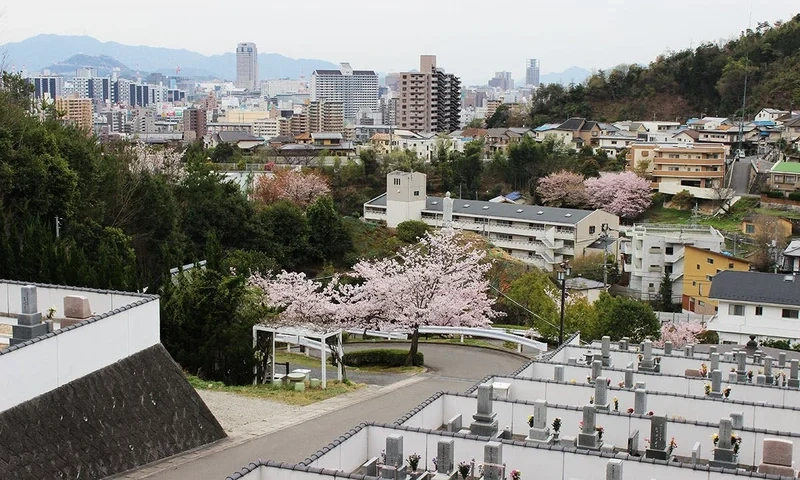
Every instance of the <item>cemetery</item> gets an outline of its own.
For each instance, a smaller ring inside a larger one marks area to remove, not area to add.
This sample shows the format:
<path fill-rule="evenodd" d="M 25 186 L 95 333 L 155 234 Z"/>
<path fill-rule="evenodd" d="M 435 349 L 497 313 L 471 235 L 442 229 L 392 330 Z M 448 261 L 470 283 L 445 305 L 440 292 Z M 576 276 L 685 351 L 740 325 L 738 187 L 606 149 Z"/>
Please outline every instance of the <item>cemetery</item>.
<path fill-rule="evenodd" d="M 579 336 L 574 336 L 558 349 L 531 361 L 513 374 L 489 376 L 464 393 L 436 393 L 393 424 L 364 423 L 337 438 L 296 467 L 305 474 L 323 478 L 335 471 L 360 478 L 422 479 L 498 479 L 525 478 L 595 480 L 650 479 L 721 479 L 745 476 L 756 478 L 798 478 L 794 457 L 800 454 L 800 421 L 797 361 L 770 357 L 755 349 L 697 354 L 691 346 L 683 349 L 655 348 L 650 342 L 632 346 L 625 339 L 613 343 L 607 338 L 590 346 L 579 346 Z M 269 475 L 259 463 L 250 470 L 237 473 L 230 478 L 250 478 L 254 471 L 266 476 L 251 478 L 289 478 Z"/>

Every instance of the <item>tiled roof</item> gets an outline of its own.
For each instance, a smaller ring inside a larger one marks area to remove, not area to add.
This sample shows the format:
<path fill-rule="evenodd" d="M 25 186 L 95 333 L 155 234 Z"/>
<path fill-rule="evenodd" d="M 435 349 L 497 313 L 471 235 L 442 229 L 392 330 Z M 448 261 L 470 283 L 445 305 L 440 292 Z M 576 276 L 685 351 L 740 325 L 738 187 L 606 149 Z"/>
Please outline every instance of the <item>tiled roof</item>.
<path fill-rule="evenodd" d="M 795 277 L 791 275 L 726 270 L 716 274 L 713 278 L 709 297 L 714 299 L 783 305 L 800 306 L 800 277 Z"/>

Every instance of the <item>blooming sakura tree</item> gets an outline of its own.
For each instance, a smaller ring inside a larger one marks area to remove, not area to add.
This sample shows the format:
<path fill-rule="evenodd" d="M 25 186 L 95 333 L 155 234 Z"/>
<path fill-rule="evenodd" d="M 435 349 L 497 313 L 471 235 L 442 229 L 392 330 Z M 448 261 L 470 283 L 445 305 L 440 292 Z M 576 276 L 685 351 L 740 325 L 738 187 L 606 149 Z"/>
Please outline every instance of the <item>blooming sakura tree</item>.
<path fill-rule="evenodd" d="M 645 211 L 651 205 L 651 187 L 648 181 L 632 172 L 623 172 L 616 174 L 605 174 L 598 178 L 591 178 L 584 181 L 590 205 L 595 208 L 599 208 L 624 218 L 635 218 Z"/>
<path fill-rule="evenodd" d="M 674 348 L 680 348 L 688 344 L 692 344 L 697 342 L 697 336 L 705 331 L 702 325 L 689 322 L 683 322 L 675 324 L 664 324 L 661 328 L 661 338 L 654 342 L 654 346 L 662 347 L 666 341 L 671 341 Z"/>
<path fill-rule="evenodd" d="M 411 334 L 411 347 L 406 361 L 409 366 L 418 349 L 420 326 L 451 326 L 486 327 L 500 313 L 491 309 L 495 300 L 486 295 L 489 286 L 485 276 L 491 265 L 484 261 L 486 255 L 450 229 L 444 229 L 424 236 L 417 245 L 407 246 L 391 258 L 370 261 L 362 260 L 355 265 L 351 275 L 362 282 L 354 284 L 343 282 L 337 277 L 326 286 L 307 278 L 301 273 L 282 273 L 272 279 L 257 276 L 251 277 L 250 283 L 263 289 L 266 303 L 284 309 L 279 316 L 280 321 L 293 324 L 309 324 L 364 329 L 372 328 L 387 331 L 401 331 Z"/>
<path fill-rule="evenodd" d="M 583 177 L 584 176 L 563 170 L 541 178 L 538 182 L 537 194 L 545 205 L 556 207 L 569 207 L 576 208 L 584 206 L 588 201 Z"/>
<path fill-rule="evenodd" d="M 329 193 L 330 189 L 327 181 L 323 175 L 313 171 L 303 172 L 291 169 L 282 169 L 275 172 L 274 177 L 262 176 L 258 178 L 253 194 L 255 199 L 268 204 L 283 200 L 287 200 L 304 208 L 315 201 L 316 199 Z"/>

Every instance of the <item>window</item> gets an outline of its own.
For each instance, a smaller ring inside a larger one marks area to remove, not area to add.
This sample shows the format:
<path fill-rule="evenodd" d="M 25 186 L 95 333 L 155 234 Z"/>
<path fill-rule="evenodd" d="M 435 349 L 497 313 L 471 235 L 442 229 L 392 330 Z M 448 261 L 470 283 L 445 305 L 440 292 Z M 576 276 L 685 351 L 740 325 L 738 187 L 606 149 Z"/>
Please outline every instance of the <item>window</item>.
<path fill-rule="evenodd" d="M 794 319 L 798 319 L 800 316 L 800 310 L 794 309 L 782 309 L 782 317 L 785 318 Z"/>
<path fill-rule="evenodd" d="M 738 316 L 744 316 L 744 305 L 738 304 L 730 304 L 729 307 L 729 315 Z"/>
<path fill-rule="evenodd" d="M 699 270 L 700 270 L 700 266 L 701 265 L 697 264 L 696 269 Z"/>
<path fill-rule="evenodd" d="M 711 280 L 712 282 L 712 276 L 710 275 L 706 275 L 706 280 L 710 282 Z"/>
<path fill-rule="evenodd" d="M 664 269 L 666 274 L 672 274 L 673 272 L 673 265 L 669 264 L 671 265 L 665 265 L 665 267 Z"/>
<path fill-rule="evenodd" d="M 668 255 L 673 255 L 674 247 L 670 246 L 666 247 L 665 248 L 665 254 Z"/>
<path fill-rule="evenodd" d="M 419 195 L 419 191 L 414 191 L 413 196 L 418 197 Z"/>
<path fill-rule="evenodd" d="M 728 266 L 729 269 L 733 269 L 734 268 L 734 264 L 733 263 L 729 263 Z"/>
<path fill-rule="evenodd" d="M 399 186 L 401 184 L 401 180 L 399 178 L 395 178 L 393 181 L 394 185 Z"/>
<path fill-rule="evenodd" d="M 783 175 L 773 175 L 773 182 L 776 183 L 783 183 Z"/>
<path fill-rule="evenodd" d="M 692 286 L 696 286 L 696 281 L 692 281 Z"/>
<path fill-rule="evenodd" d="M 669 171 L 673 171 L 676 172 L 680 170 L 679 167 L 675 166 L 670 166 L 666 169 Z"/>
<path fill-rule="evenodd" d="M 703 306 L 705 306 L 705 302 L 703 301 L 698 301 L 698 305 L 702 307 Z"/>
<path fill-rule="evenodd" d="M 596 230 L 596 227 L 594 226 L 590 226 L 589 229 L 589 234 L 594 234 Z"/>
<path fill-rule="evenodd" d="M 762 316 L 763 314 L 763 307 L 761 306 L 756 306 L 755 309 L 755 315 L 758 316 Z"/>
<path fill-rule="evenodd" d="M 751 224 L 746 224 L 745 227 L 745 233 L 750 234 L 754 234 L 755 232 L 755 225 Z"/>
<path fill-rule="evenodd" d="M 786 175 L 785 178 L 785 183 L 794 183 L 795 181 L 795 176 L 793 175 Z"/>
<path fill-rule="evenodd" d="M 707 258 L 707 263 L 710 264 L 714 264 L 714 259 L 712 258 Z"/>

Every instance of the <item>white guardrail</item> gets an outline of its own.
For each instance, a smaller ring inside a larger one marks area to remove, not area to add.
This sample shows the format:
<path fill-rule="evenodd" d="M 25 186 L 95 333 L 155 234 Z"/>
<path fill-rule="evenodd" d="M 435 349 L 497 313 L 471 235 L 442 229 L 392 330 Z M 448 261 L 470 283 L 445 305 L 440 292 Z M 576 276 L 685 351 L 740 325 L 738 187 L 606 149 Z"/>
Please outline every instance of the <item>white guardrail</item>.
<path fill-rule="evenodd" d="M 459 335 L 492 339 L 511 342 L 527 347 L 541 351 L 547 351 L 547 344 L 543 342 L 523 337 L 523 332 L 517 333 L 511 333 L 505 329 L 434 326 L 424 326 L 419 328 L 420 334 L 430 334 Z M 408 339 L 408 334 L 399 332 L 386 332 L 370 330 L 348 329 L 347 332 L 353 334 L 363 334 L 390 339 Z"/>

